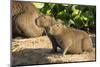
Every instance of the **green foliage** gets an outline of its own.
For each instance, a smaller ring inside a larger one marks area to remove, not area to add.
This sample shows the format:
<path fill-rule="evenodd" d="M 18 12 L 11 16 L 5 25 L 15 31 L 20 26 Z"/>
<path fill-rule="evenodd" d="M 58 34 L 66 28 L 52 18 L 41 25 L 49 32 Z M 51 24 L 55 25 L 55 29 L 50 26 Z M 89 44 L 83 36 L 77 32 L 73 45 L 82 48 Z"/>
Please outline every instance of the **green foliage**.
<path fill-rule="evenodd" d="M 95 28 L 96 24 L 96 7 L 94 6 L 89 6 L 77 5 L 63 4 L 57 4 L 45 3 L 45 6 L 41 9 L 40 10 L 42 13 L 47 14 L 52 14 L 56 19 L 60 19 L 64 21 L 66 23 L 64 24 L 70 27 L 73 26 L 71 27 L 82 28 Z"/>

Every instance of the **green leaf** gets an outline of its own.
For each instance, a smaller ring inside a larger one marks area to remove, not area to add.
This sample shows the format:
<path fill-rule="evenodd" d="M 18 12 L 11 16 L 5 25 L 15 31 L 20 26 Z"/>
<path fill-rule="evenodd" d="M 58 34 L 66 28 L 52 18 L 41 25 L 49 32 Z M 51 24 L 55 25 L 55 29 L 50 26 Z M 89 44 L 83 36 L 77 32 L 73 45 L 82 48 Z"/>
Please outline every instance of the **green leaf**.
<path fill-rule="evenodd" d="M 62 11 L 58 13 L 58 15 L 62 15 L 63 13 L 63 11 Z"/>
<path fill-rule="evenodd" d="M 75 24 L 75 23 L 71 18 L 69 21 L 70 24 Z"/>
<path fill-rule="evenodd" d="M 80 10 L 76 9 L 75 9 L 72 14 L 72 16 L 74 16 L 78 14 L 79 14 Z"/>
<path fill-rule="evenodd" d="M 68 4 L 63 4 L 63 6 L 68 6 Z"/>
<path fill-rule="evenodd" d="M 47 14 L 51 14 L 51 10 L 47 10 L 46 14 L 47 12 Z"/>
<path fill-rule="evenodd" d="M 34 3 L 32 4 L 36 6 L 35 7 L 39 8 L 43 8 L 44 7 L 44 3 Z"/>
<path fill-rule="evenodd" d="M 76 7 L 79 5 L 73 5 L 72 7 L 72 11 L 76 10 Z"/>
<path fill-rule="evenodd" d="M 81 17 L 86 21 L 88 21 L 88 18 L 84 16 Z"/>
<path fill-rule="evenodd" d="M 80 15 L 76 15 L 74 18 L 74 20 L 79 19 Z"/>

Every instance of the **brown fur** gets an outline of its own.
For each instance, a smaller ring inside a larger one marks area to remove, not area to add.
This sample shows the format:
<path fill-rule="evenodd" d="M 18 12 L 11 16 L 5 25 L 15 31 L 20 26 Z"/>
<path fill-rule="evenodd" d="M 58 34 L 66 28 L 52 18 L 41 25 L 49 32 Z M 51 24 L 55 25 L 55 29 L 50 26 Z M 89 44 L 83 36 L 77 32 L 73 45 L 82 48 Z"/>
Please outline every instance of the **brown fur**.
<path fill-rule="evenodd" d="M 55 24 L 56 22 L 55 18 L 49 15 L 42 15 L 36 19 L 36 24 L 40 27 L 49 27 Z"/>
<path fill-rule="evenodd" d="M 12 33 L 13 37 L 18 37 L 16 36 L 20 37 L 18 36 L 23 37 L 38 37 L 43 35 L 45 31 L 45 27 L 48 27 L 54 24 L 56 20 L 54 19 L 55 18 L 48 15 L 45 15 L 41 14 L 38 10 L 33 4 L 29 2 L 13 1 L 12 4 L 11 8 L 12 20 Z M 54 50 L 56 53 L 56 47 L 54 46 L 58 44 L 57 43 L 54 37 L 49 35 L 48 36 L 50 39 L 54 48 L 53 52 Z"/>
<path fill-rule="evenodd" d="M 55 18 L 48 15 L 45 15 L 41 14 L 37 8 L 30 2 L 17 1 L 13 1 L 12 4 L 11 10 L 12 16 L 12 28 L 13 38 L 15 36 L 16 38 L 16 36 L 31 37 L 37 37 L 43 35 L 45 27 L 48 27 L 54 24 L 56 21 L 57 20 L 53 19 Z"/>
<path fill-rule="evenodd" d="M 50 34 L 52 34 L 60 44 L 61 48 L 62 46 L 63 51 L 63 55 L 65 55 L 66 52 L 75 53 L 82 53 L 84 51 L 92 51 L 92 43 L 91 39 L 87 33 L 81 30 L 74 29 L 72 28 L 68 28 L 60 23 L 56 24 L 50 27 L 50 32 L 49 30 Z"/>
<path fill-rule="evenodd" d="M 30 37 L 34 37 L 41 36 L 43 34 L 44 30 L 43 28 L 37 26 L 35 22 L 35 19 L 41 15 L 37 9 L 32 3 L 28 2 L 16 1 L 14 1 L 13 0 L 11 9 L 12 13 L 12 31 L 14 36 L 18 35 L 19 36 Z"/>
<path fill-rule="evenodd" d="M 54 36 L 53 36 L 48 33 L 49 27 L 50 27 L 55 24 L 61 22 L 63 23 L 63 21 L 59 19 L 56 21 L 55 18 L 50 16 L 51 15 L 43 15 L 39 17 L 36 19 L 36 22 L 37 26 L 45 28 L 46 33 L 50 39 L 52 43 L 52 46 L 53 48 L 51 52 L 57 52 L 57 47 L 56 46 L 60 47 L 61 48 L 58 44 Z"/>

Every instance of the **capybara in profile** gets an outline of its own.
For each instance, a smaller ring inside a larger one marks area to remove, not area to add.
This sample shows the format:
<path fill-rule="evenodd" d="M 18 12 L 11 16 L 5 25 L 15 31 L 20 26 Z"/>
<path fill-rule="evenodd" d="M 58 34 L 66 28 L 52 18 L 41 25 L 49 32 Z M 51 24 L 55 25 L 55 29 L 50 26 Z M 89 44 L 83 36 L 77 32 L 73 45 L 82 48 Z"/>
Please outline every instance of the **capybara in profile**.
<path fill-rule="evenodd" d="M 56 44 L 57 46 L 57 42 L 56 42 L 54 37 L 47 34 L 46 33 L 48 32 L 45 31 L 46 27 L 48 27 L 52 25 L 56 22 L 55 18 L 49 15 L 45 15 L 39 12 L 39 10 L 31 3 L 33 2 L 18 1 L 12 1 L 11 4 L 11 9 L 12 23 L 12 35 L 13 39 L 15 37 L 26 37 L 24 38 L 31 37 L 38 37 L 44 35 L 48 35 L 48 36 L 50 39 L 53 45 L 54 49 L 56 49 L 55 46 Z M 55 51 L 57 50 L 52 50 Z"/>
<path fill-rule="evenodd" d="M 37 26 L 42 27 L 49 27 L 53 25 L 57 22 L 54 17 L 53 17 L 49 15 L 43 15 L 39 16 L 36 20 L 36 22 Z"/>
<path fill-rule="evenodd" d="M 79 30 L 72 28 L 68 28 L 62 24 L 61 23 L 57 23 L 59 24 L 56 24 L 50 27 L 50 29 L 49 33 L 55 37 L 57 41 L 60 45 L 63 51 L 63 55 L 65 55 L 67 52 L 72 53 L 77 53 L 75 54 L 82 53 L 84 51 L 89 51 L 89 52 L 93 50 L 92 47 L 92 43 L 91 39 L 87 33 L 81 30 Z"/>
<path fill-rule="evenodd" d="M 45 15 L 39 12 L 39 11 L 31 2 L 17 1 L 12 1 L 11 11 L 12 19 L 12 33 L 13 37 L 16 36 L 31 37 L 36 37 L 44 35 L 42 34 L 45 33 L 44 30 L 45 27 L 48 27 L 52 25 L 56 22 L 55 18 L 49 15 Z"/>

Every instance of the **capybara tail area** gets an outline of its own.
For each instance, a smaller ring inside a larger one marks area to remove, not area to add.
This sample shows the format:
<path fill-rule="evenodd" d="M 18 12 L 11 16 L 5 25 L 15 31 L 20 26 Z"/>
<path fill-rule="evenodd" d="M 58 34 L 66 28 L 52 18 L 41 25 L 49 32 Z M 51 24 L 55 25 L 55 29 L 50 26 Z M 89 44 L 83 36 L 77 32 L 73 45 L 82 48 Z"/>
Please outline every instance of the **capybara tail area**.
<path fill-rule="evenodd" d="M 90 52 L 94 51 L 93 50 L 93 47 L 91 38 L 89 37 L 85 38 L 84 38 L 82 42 L 83 51 Z"/>

